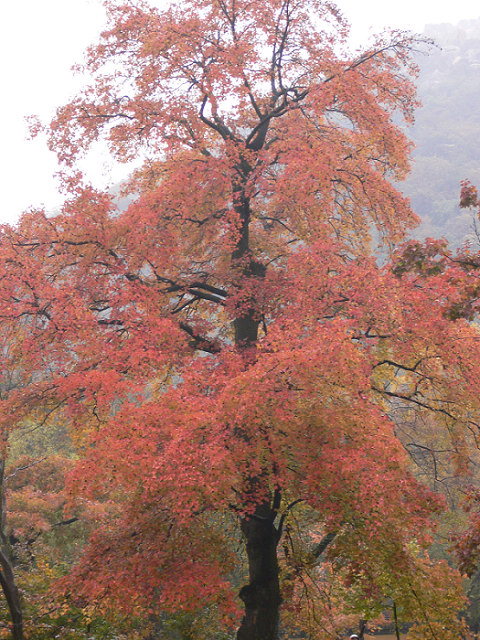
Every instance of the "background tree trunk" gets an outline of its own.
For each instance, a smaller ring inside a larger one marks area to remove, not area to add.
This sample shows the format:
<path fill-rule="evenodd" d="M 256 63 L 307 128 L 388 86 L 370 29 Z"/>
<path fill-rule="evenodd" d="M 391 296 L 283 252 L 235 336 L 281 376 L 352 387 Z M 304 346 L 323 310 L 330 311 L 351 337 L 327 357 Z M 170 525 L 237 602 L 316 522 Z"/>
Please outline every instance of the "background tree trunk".
<path fill-rule="evenodd" d="M 6 523 L 6 507 L 5 482 L 5 463 L 3 459 L 0 463 L 0 584 L 4 594 L 10 614 L 12 623 L 12 635 L 15 640 L 23 640 L 23 616 L 19 592 L 15 580 L 11 550 L 7 537 L 5 529 Z"/>

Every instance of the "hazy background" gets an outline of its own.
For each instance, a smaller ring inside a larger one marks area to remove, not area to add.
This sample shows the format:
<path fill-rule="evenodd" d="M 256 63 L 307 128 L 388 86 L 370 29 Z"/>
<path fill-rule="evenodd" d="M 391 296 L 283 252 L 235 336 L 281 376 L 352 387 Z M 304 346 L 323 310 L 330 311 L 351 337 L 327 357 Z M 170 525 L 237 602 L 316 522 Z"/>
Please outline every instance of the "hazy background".
<path fill-rule="evenodd" d="M 23 210 L 31 206 L 44 206 L 51 211 L 63 201 L 56 189 L 56 184 L 53 176 L 57 169 L 55 156 L 47 151 L 43 138 L 28 142 L 25 116 L 35 114 L 46 120 L 53 114 L 55 107 L 65 102 L 79 86 L 79 79 L 73 76 L 69 68 L 75 63 L 81 61 L 84 49 L 96 39 L 104 23 L 105 14 L 100 0 L 15 0 L 2 8 L 2 37 L 0 41 L 0 53 L 3 89 L 0 107 L 2 126 L 1 181 L 2 203 L 0 213 L 0 222 L 14 222 Z M 387 27 L 409 29 L 421 33 L 426 23 L 456 22 L 480 17 L 479 0 L 457 0 L 451 3 L 434 3 L 430 6 L 417 0 L 404 0 L 392 3 L 381 0 L 339 0 L 337 4 L 352 24 L 352 41 L 356 47 L 367 42 L 370 34 L 380 31 Z M 103 161 L 98 159 L 95 171 L 104 183 L 118 179 L 119 175 L 110 173 Z"/>

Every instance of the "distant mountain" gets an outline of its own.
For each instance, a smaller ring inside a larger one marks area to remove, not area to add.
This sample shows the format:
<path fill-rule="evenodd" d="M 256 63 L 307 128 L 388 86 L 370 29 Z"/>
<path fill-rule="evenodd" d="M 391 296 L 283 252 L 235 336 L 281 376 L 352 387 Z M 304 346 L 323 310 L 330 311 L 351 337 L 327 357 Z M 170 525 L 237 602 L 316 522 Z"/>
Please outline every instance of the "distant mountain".
<path fill-rule="evenodd" d="M 422 106 L 417 112 L 415 125 L 408 132 L 415 145 L 413 171 L 406 181 L 399 186 L 403 192 L 410 197 L 413 208 L 422 219 L 422 226 L 415 232 L 416 237 L 444 236 L 457 246 L 473 236 L 472 215 L 458 208 L 460 181 L 468 178 L 480 188 L 480 19 L 460 22 L 457 26 L 448 24 L 430 25 L 426 27 L 424 35 L 434 40 L 437 46 L 431 49 L 430 55 L 418 55 L 420 71 L 417 85 Z"/>

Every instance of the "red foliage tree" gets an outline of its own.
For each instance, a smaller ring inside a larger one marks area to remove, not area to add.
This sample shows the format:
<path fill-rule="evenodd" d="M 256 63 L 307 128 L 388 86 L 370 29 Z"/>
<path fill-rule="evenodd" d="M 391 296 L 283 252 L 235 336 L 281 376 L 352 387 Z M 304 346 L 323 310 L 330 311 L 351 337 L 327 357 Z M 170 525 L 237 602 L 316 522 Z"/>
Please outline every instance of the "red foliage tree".
<path fill-rule="evenodd" d="M 341 53 L 347 26 L 330 2 L 291 0 L 201 0 L 158 11 L 142 3 L 107 2 L 111 26 L 89 52 L 86 67 L 94 83 L 58 113 L 49 130 L 50 143 L 66 169 L 71 196 L 60 215 L 48 219 L 41 211 L 25 215 L 16 229 L 3 228 L 0 258 L 0 315 L 5 326 L 19 321 L 28 331 L 32 384 L 9 394 L 0 407 L 3 422 L 22 421 L 36 406 L 66 412 L 82 458 L 69 482 L 72 492 L 110 505 L 71 582 L 80 596 L 127 611 L 172 611 L 216 605 L 226 621 L 237 617 L 236 583 L 244 613 L 236 636 L 240 640 L 270 640 L 276 637 L 282 601 L 285 621 L 311 630 L 311 621 L 339 613 L 327 607 L 327 585 L 345 610 L 370 616 L 392 598 L 406 618 L 422 620 L 425 637 L 442 627 L 442 638 L 458 636 L 459 581 L 446 565 L 432 563 L 423 551 L 442 501 L 414 480 L 394 427 L 405 409 L 433 413 L 448 427 L 455 452 L 463 450 L 465 426 L 474 422 L 479 409 L 478 333 L 461 318 L 452 323 L 442 311 L 446 292 L 434 278 L 422 287 L 410 273 L 380 268 L 369 253 L 372 229 L 386 247 L 400 239 L 416 218 L 389 180 L 401 178 L 408 167 L 408 141 L 391 119 L 398 110 L 409 121 L 415 104 L 410 56 L 412 39 L 397 33 L 354 58 Z M 76 159 L 102 136 L 119 160 L 146 159 L 130 181 L 131 204 L 121 212 L 111 197 L 77 183 Z"/>

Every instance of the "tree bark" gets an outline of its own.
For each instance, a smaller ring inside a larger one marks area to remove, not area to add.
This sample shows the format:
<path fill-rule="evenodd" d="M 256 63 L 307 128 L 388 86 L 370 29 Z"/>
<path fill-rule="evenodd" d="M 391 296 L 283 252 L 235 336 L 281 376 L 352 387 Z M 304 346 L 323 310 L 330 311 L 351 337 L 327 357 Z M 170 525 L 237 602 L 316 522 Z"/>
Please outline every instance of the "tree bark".
<path fill-rule="evenodd" d="M 249 571 L 249 584 L 243 587 L 240 592 L 240 596 L 245 606 L 245 612 L 237 636 L 237 640 L 274 640 L 278 637 L 279 617 L 279 612 L 281 601 L 277 552 L 278 533 L 273 523 L 274 514 L 269 503 L 257 507 L 256 512 L 251 516 L 243 519 L 241 526 L 246 542 Z"/>

